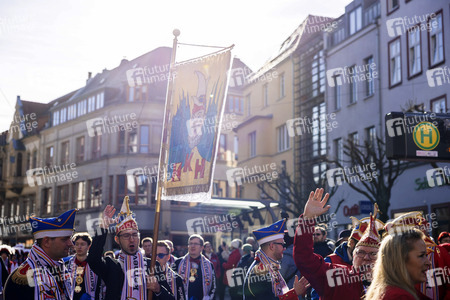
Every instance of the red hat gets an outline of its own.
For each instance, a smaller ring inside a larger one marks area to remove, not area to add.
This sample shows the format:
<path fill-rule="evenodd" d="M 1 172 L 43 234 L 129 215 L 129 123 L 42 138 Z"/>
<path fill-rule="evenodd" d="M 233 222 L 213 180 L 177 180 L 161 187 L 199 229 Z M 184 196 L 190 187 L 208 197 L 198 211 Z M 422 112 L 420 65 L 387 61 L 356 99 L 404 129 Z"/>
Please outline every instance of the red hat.
<path fill-rule="evenodd" d="M 350 238 L 357 240 L 355 241 L 359 241 L 366 230 L 370 222 L 370 217 L 366 217 L 360 220 L 352 216 L 351 217 L 353 229 L 351 233 Z M 384 228 L 385 224 L 381 221 L 379 219 L 375 219 L 378 213 L 378 206 L 376 203 L 374 206 L 374 223 L 376 230 L 380 230 Z"/>
<path fill-rule="evenodd" d="M 375 218 L 371 214 L 369 218 L 369 224 L 360 240 L 359 241 L 356 245 L 356 247 L 359 246 L 364 246 L 368 247 L 379 248 L 381 243 L 381 239 L 378 233 L 378 231 L 375 224 L 376 223 Z"/>
<path fill-rule="evenodd" d="M 442 239 L 448 237 L 450 237 L 450 233 L 445 231 L 441 232 L 437 239 L 439 243 L 441 240 Z"/>
<path fill-rule="evenodd" d="M 119 218 L 118 224 L 116 226 L 116 235 L 120 233 L 120 232 L 124 230 L 131 229 L 138 230 L 138 227 L 136 222 L 132 215 L 132 213 L 129 207 L 129 197 L 125 196 L 118 218 Z"/>

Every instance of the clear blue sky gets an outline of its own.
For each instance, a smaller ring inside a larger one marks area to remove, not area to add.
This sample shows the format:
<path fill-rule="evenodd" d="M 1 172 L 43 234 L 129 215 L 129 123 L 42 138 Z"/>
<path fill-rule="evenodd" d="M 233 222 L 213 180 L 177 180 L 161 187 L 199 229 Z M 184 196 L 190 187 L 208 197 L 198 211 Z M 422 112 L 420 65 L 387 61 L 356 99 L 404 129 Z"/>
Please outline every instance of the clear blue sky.
<path fill-rule="evenodd" d="M 161 46 L 172 46 L 172 30 L 178 27 L 181 31 L 180 42 L 225 46 L 236 44 L 234 54 L 253 69 L 258 69 L 276 51 L 283 40 L 310 14 L 333 17 L 337 17 L 343 14 L 345 6 L 352 0 L 281 0 L 275 1 L 263 0 L 193 1 L 173 0 L 159 1 L 137 0 L 122 1 L 48 0 L 32 1 L 15 0 L 0 2 L 0 131 L 7 130 L 12 120 L 17 95 L 26 100 L 46 103 L 59 97 L 84 85 L 89 71 L 95 74 L 106 68 L 111 69 L 117 66 L 122 58 L 132 59 Z M 179 51 L 181 58 L 198 54 L 183 46 Z"/>

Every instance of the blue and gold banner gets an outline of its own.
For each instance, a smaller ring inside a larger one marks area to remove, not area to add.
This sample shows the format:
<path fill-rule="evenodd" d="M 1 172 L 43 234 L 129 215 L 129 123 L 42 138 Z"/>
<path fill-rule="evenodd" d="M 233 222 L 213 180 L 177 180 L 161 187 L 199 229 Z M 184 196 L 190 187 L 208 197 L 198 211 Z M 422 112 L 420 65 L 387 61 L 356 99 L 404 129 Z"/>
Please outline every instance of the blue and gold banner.
<path fill-rule="evenodd" d="M 159 183 L 161 187 L 161 200 L 168 200 L 202 202 L 211 200 L 211 191 L 220 130 L 221 120 L 223 113 L 228 81 L 228 73 L 231 63 L 231 47 L 216 53 L 196 59 L 176 64 L 171 71 L 173 80 L 169 81 L 168 93 L 166 105 L 160 163 L 160 170 L 164 176 L 160 177 Z"/>

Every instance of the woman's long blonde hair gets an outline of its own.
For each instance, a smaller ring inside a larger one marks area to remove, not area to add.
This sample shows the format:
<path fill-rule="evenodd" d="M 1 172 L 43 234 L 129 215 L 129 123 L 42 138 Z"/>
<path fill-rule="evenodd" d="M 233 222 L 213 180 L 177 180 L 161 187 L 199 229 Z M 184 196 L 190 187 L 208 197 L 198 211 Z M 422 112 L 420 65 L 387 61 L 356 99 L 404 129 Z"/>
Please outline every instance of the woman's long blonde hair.
<path fill-rule="evenodd" d="M 388 286 L 395 286 L 407 291 L 416 299 L 418 299 L 415 291 L 414 284 L 408 273 L 406 266 L 409 252 L 413 250 L 414 244 L 417 240 L 422 240 L 424 235 L 419 229 L 411 228 L 406 230 L 386 235 L 382 242 L 374 268 L 373 279 L 366 295 L 366 300 L 377 300 L 381 299 Z"/>

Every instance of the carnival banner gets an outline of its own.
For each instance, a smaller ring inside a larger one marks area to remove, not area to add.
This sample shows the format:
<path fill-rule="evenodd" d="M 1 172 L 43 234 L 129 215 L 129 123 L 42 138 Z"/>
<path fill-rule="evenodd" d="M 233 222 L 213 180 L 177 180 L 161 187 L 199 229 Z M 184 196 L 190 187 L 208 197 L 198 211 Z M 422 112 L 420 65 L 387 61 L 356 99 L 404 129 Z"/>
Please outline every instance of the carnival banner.
<path fill-rule="evenodd" d="M 176 64 L 171 71 L 173 80 L 169 82 L 165 113 L 163 134 L 159 169 L 162 175 L 158 183 L 161 188 L 161 200 L 168 200 L 202 202 L 210 200 L 218 141 L 226 96 L 229 70 L 231 62 L 231 47 L 221 51 L 196 59 Z"/>

